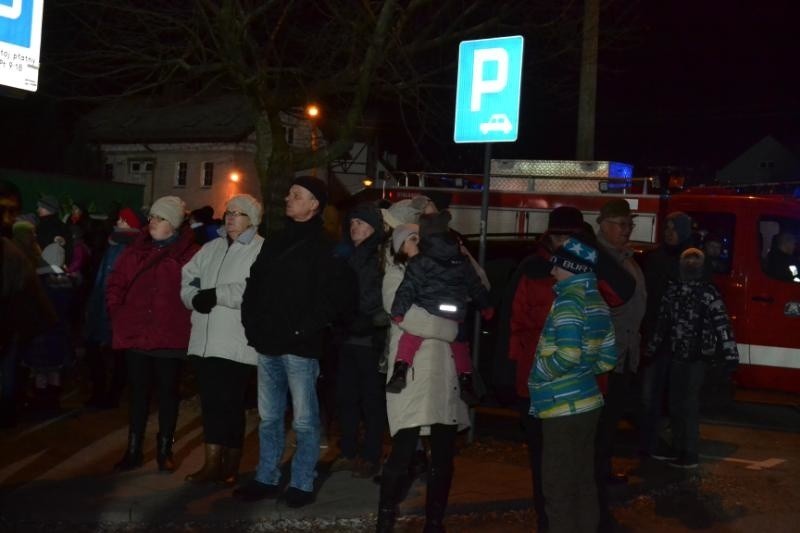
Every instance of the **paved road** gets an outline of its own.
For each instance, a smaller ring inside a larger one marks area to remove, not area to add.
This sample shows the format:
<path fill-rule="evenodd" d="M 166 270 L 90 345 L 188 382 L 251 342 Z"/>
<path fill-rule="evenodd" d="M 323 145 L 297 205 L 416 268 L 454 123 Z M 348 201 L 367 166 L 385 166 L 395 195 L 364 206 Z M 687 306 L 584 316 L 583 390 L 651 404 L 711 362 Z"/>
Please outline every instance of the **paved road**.
<path fill-rule="evenodd" d="M 322 476 L 316 504 L 296 510 L 272 501 L 245 505 L 232 499 L 228 488 L 191 486 L 183 482 L 183 476 L 199 467 L 202 459 L 202 432 L 197 398 L 183 401 L 175 449 L 182 465 L 174 475 L 158 474 L 154 459 L 155 419 L 150 423 L 144 468 L 123 475 L 110 472 L 122 453 L 127 437 L 123 410 L 89 412 L 76 408 L 55 419 L 0 432 L 0 531 L 213 531 L 220 530 L 263 531 L 370 531 L 377 503 L 377 486 L 369 480 L 354 479 L 343 473 Z M 697 473 L 688 475 L 652 461 L 642 462 L 635 453 L 633 428 L 623 423 L 615 466 L 631 473 L 630 485 L 612 491 L 616 517 L 631 531 L 680 531 L 699 528 L 714 531 L 796 531 L 800 516 L 796 503 L 800 492 L 800 411 L 790 406 L 740 402 L 732 416 L 707 418 L 701 429 L 703 466 Z M 457 460 L 448 520 L 449 531 L 530 531 L 535 520 L 529 507 L 530 478 L 515 419 L 503 410 L 486 410 L 478 416 L 478 441 L 468 446 L 464 441 Z M 402 507 L 401 531 L 421 530 L 425 487 L 417 482 Z M 248 433 L 242 470 L 252 473 L 257 453 L 256 412 L 248 413 Z M 333 460 L 335 449 L 323 448 L 323 461 Z"/>

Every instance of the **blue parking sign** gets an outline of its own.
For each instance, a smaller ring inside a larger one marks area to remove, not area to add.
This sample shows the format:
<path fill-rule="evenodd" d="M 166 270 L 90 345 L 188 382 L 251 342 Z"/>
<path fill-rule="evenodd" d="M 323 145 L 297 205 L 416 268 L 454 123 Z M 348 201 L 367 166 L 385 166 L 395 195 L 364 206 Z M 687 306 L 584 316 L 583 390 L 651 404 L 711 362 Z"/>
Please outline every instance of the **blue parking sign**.
<path fill-rule="evenodd" d="M 522 65 L 524 41 L 522 35 L 460 42 L 459 50 L 454 137 L 455 143 L 508 142 L 515 142 L 518 136 Z"/>
<path fill-rule="evenodd" d="M 0 0 L 0 41 L 24 47 L 30 47 L 32 30 L 33 0 Z"/>
<path fill-rule="evenodd" d="M 14 88 L 33 92 L 37 90 L 38 82 L 42 19 L 43 17 L 44 0 L 0 0 L 0 84 Z"/>

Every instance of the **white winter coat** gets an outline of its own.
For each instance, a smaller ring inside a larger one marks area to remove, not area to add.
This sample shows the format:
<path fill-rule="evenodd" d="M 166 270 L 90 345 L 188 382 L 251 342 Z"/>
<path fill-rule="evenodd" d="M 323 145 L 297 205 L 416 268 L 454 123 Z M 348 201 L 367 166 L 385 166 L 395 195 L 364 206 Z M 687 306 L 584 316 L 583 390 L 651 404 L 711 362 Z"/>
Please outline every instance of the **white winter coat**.
<path fill-rule="evenodd" d="M 207 242 L 182 269 L 181 297 L 185 306 L 193 311 L 191 315 L 191 333 L 187 354 L 205 357 L 218 357 L 252 365 L 257 363 L 258 354 L 247 342 L 241 320 L 241 301 L 251 266 L 260 252 L 264 239 L 256 233 L 256 229 L 251 227 L 229 246 L 227 237 L 218 238 Z M 191 301 L 200 289 L 216 288 L 217 305 L 206 315 L 193 310 Z"/>
<path fill-rule="evenodd" d="M 390 432 L 393 436 L 401 429 L 421 426 L 421 435 L 430 435 L 430 425 L 438 423 L 458 426 L 459 431 L 469 426 L 468 406 L 460 399 L 460 392 L 455 364 L 449 342 L 435 339 L 425 339 L 421 345 L 407 374 L 407 386 L 399 393 L 386 393 L 387 410 Z M 403 265 L 395 265 L 391 259 L 387 263 L 382 289 L 384 309 L 390 313 L 396 291 L 403 279 L 404 269 Z M 403 331 L 392 322 L 389 334 L 388 369 L 387 378 L 391 376 L 397 350 L 398 340 Z M 454 321 L 428 314 L 426 318 L 429 327 L 440 321 L 439 327 L 432 328 L 441 331 L 442 337 L 455 338 Z M 404 323 L 413 318 L 407 313 Z"/>

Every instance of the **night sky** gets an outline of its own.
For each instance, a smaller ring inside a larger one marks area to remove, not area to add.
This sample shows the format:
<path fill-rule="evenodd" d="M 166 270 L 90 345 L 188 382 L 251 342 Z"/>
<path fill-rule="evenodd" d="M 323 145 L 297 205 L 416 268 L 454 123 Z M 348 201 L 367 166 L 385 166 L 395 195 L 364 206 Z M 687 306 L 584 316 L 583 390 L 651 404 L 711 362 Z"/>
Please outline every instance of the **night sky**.
<path fill-rule="evenodd" d="M 600 50 L 596 158 L 634 162 L 639 174 L 652 167 L 669 165 L 691 169 L 695 174 L 712 176 L 715 170 L 769 133 L 792 146 L 800 147 L 800 47 L 797 43 L 800 20 L 800 1 L 666 1 L 642 0 L 627 30 L 630 34 L 623 43 Z M 71 127 L 77 114 L 71 104 L 57 103 L 43 93 L 20 100 L 0 96 L 0 112 L 6 139 L 0 152 L 1 167 L 46 170 L 69 170 L 76 156 L 57 153 L 74 144 Z M 515 144 L 495 145 L 495 156 L 540 159 L 574 158 L 578 64 L 555 65 L 562 79 L 565 71 L 574 83 L 555 98 L 547 92 L 548 76 L 554 75 L 553 65 L 525 74 L 520 140 Z M 481 170 L 482 147 L 451 145 L 436 156 L 433 170 Z M 401 154 L 400 167 L 411 168 L 419 163 L 402 157 L 407 151 L 393 137 L 389 147 Z M 601 15 L 601 31 L 615 31 L 614 9 Z M 526 48 L 526 54 L 536 54 L 538 50 Z M 54 155 L 42 158 L 41 149 Z"/>
<path fill-rule="evenodd" d="M 798 36 L 800 1 L 673 2 L 650 2 L 644 21 L 647 30 L 642 50 L 619 51 L 619 58 L 612 54 L 606 55 L 610 62 L 619 64 L 626 74 L 601 78 L 599 93 L 598 155 L 645 162 L 654 165 L 674 164 L 692 166 L 699 170 L 717 168 L 769 133 L 790 144 L 800 136 L 800 71 Z"/>

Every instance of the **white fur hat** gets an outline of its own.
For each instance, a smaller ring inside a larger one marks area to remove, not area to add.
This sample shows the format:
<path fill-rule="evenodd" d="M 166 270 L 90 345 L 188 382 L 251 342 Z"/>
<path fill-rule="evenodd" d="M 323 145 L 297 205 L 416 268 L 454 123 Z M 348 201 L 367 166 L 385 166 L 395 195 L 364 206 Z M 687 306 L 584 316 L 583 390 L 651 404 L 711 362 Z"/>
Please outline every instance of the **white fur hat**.
<path fill-rule="evenodd" d="M 240 194 L 234 196 L 229 199 L 226 205 L 226 209 L 230 211 L 239 211 L 247 214 L 253 226 L 257 226 L 260 224 L 262 215 L 262 204 L 255 198 L 248 194 Z"/>
<path fill-rule="evenodd" d="M 179 228 L 183 222 L 186 214 L 186 207 L 184 201 L 180 198 L 176 196 L 164 196 L 155 201 L 149 211 L 149 215 L 157 216 L 167 220 L 174 229 Z"/>
<path fill-rule="evenodd" d="M 402 224 L 416 224 L 419 220 L 421 212 L 418 208 L 414 206 L 412 199 L 404 199 L 393 204 L 387 209 L 382 209 L 383 218 L 390 227 L 395 228 Z"/>

